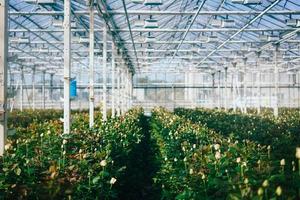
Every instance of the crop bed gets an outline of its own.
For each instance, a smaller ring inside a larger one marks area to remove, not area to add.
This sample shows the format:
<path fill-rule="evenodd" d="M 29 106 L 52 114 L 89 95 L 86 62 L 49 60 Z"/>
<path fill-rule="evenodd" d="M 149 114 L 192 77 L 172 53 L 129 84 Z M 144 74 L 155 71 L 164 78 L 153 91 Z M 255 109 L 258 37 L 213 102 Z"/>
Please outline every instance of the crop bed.
<path fill-rule="evenodd" d="M 9 127 L 14 127 L 17 132 L 13 135 L 9 136 L 5 154 L 0 161 L 0 199 L 154 199 L 184 199 L 188 200 L 209 199 L 300 199 L 300 169 L 299 128 L 299 116 L 298 111 L 285 111 L 278 120 L 267 114 L 260 116 L 254 114 L 246 115 L 202 109 L 178 109 L 173 113 L 161 108 L 154 109 L 151 117 L 146 117 L 141 108 L 136 108 L 129 111 L 123 116 L 114 119 L 110 118 L 106 123 L 101 123 L 101 114 L 97 112 L 95 127 L 88 129 L 88 114 L 84 112 L 75 112 L 73 116 L 72 133 L 68 135 L 62 134 L 62 124 L 59 119 L 61 111 L 28 111 L 11 115 L 11 122 L 25 118 L 24 122 L 11 123 Z"/>

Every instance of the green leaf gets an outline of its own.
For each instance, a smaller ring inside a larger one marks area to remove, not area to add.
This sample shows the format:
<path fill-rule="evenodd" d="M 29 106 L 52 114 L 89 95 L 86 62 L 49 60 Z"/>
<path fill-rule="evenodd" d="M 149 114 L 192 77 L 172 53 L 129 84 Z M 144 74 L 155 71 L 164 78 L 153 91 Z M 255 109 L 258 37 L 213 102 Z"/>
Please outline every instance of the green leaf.
<path fill-rule="evenodd" d="M 101 177 L 99 176 L 97 176 L 93 178 L 92 182 L 93 184 L 97 184 Z"/>

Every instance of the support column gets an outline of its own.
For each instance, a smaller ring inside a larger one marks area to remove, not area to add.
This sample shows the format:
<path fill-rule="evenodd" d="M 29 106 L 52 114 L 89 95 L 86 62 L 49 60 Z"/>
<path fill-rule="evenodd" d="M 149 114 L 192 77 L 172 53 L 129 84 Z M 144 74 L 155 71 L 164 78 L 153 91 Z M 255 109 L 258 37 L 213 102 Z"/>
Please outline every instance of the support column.
<path fill-rule="evenodd" d="M 45 97 L 46 99 L 45 92 L 45 81 L 46 71 L 41 72 L 43 73 L 42 78 L 42 85 L 43 83 L 42 90 L 42 95 L 43 109 L 45 109 Z"/>
<path fill-rule="evenodd" d="M 71 19 L 71 0 L 64 0 L 64 51 L 64 134 L 69 134 L 70 132 L 70 122 L 71 124 L 70 115 L 71 104 L 70 97 L 70 85 L 71 65 L 71 25 L 70 27 Z"/>
<path fill-rule="evenodd" d="M 134 107 L 133 106 L 133 75 L 131 72 L 129 75 L 130 89 L 130 108 Z"/>
<path fill-rule="evenodd" d="M 278 71 L 278 57 L 279 49 L 279 45 L 276 45 L 275 48 L 275 53 L 274 60 L 275 58 L 274 73 L 274 80 L 275 84 L 274 82 L 275 90 L 275 100 L 274 111 L 274 115 L 277 119 L 278 115 L 278 103 L 279 99 L 278 94 L 278 88 L 279 90 L 278 83 L 279 79 L 278 74 L 279 74 Z"/>
<path fill-rule="evenodd" d="M 257 72 L 257 101 L 258 99 L 257 106 L 257 113 L 260 114 L 261 112 L 261 79 L 260 64 L 260 58 L 261 52 L 257 52 L 256 54 L 257 56 L 257 60 L 256 65 L 257 65 L 256 67 L 258 71 Z"/>
<path fill-rule="evenodd" d="M 124 89 L 124 67 L 123 69 L 124 65 L 122 60 L 120 71 L 120 86 L 121 94 L 120 107 L 121 115 L 123 115 L 125 111 L 124 112 L 125 108 L 125 100 L 124 96 L 125 98 Z"/>
<path fill-rule="evenodd" d="M 128 68 L 126 68 L 125 73 L 125 83 L 126 99 L 126 111 L 128 111 L 130 106 L 129 103 L 130 105 L 130 96 L 129 92 L 130 93 L 129 78 L 129 72 Z"/>
<path fill-rule="evenodd" d="M 103 114 L 103 121 L 106 121 L 107 119 L 107 84 L 106 86 L 107 82 L 107 28 L 105 24 L 103 27 Z"/>
<path fill-rule="evenodd" d="M 227 83 L 228 72 L 228 68 L 226 65 L 224 69 L 225 69 L 225 93 L 224 97 L 225 95 L 224 99 L 224 103 L 225 105 L 224 104 L 225 110 L 226 112 L 228 108 L 227 102 L 228 100 Z"/>
<path fill-rule="evenodd" d="M 219 69 L 218 74 L 218 108 L 220 111 L 221 107 L 221 87 L 220 89 L 221 83 L 221 72 Z"/>
<path fill-rule="evenodd" d="M 24 97 L 23 92 L 24 78 L 24 68 L 25 67 L 21 66 L 21 77 L 19 78 L 21 78 L 20 93 L 20 110 L 23 111 L 23 103 Z"/>
<path fill-rule="evenodd" d="M 244 68 L 243 79 L 243 93 L 244 109 L 244 113 L 247 113 L 247 84 L 246 80 L 247 76 L 246 77 L 247 73 L 247 59 L 245 56 L 243 59 Z"/>
<path fill-rule="evenodd" d="M 232 88 L 233 96 L 232 94 L 233 100 L 233 109 L 234 113 L 236 110 L 236 106 L 237 108 L 236 103 L 236 95 L 237 97 L 236 92 L 236 72 L 237 68 L 236 70 L 237 63 L 235 62 L 232 63 L 233 67 L 232 80 L 232 86 L 233 90 Z"/>
<path fill-rule="evenodd" d="M 112 45 L 112 59 L 111 57 L 112 63 L 112 73 L 111 80 L 112 78 L 111 83 L 111 93 L 112 97 L 111 99 L 112 107 L 111 105 L 112 118 L 116 117 L 115 116 L 115 56 L 116 52 L 115 51 L 115 46 L 113 42 Z"/>
<path fill-rule="evenodd" d="M 125 78 L 126 74 L 125 76 L 125 62 L 123 61 L 121 72 L 121 80 L 122 96 L 122 103 L 121 105 L 122 115 L 124 115 L 126 111 L 126 85 L 125 80 L 126 82 Z"/>
<path fill-rule="evenodd" d="M 6 140 L 7 132 L 7 71 L 8 43 L 8 30 L 7 32 L 8 26 L 8 1 L 4 0 L 0 0 L 0 155 L 1 157 L 4 153 L 4 148 Z"/>
<path fill-rule="evenodd" d="M 53 81 L 54 75 L 52 72 L 50 75 L 50 99 L 52 103 L 53 101 Z"/>
<path fill-rule="evenodd" d="M 215 95 L 216 97 L 215 92 L 215 73 L 210 74 L 212 75 L 212 103 L 213 105 L 212 108 L 216 107 L 215 106 Z"/>
<path fill-rule="evenodd" d="M 90 21 L 89 40 L 89 126 L 91 129 L 94 125 L 94 9 L 93 0 L 89 2 L 92 4 L 88 6 L 90 6 L 89 13 Z"/>
<path fill-rule="evenodd" d="M 33 67 L 32 72 L 32 109 L 35 110 L 35 74 L 36 70 L 35 67 Z"/>
<path fill-rule="evenodd" d="M 120 66 L 118 66 L 117 69 L 117 94 L 116 98 L 117 106 L 117 116 L 120 116 L 121 114 L 121 94 L 120 81 L 121 77 Z"/>

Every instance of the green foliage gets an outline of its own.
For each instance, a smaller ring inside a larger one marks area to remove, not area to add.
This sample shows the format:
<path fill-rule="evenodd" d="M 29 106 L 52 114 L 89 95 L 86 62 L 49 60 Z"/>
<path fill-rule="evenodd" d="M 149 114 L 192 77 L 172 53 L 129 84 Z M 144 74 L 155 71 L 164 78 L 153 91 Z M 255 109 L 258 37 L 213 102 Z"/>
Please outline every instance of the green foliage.
<path fill-rule="evenodd" d="M 159 145 L 159 151 L 156 155 L 158 160 L 161 160 L 161 167 L 155 178 L 157 184 L 162 187 L 163 195 L 164 199 L 261 199 L 278 198 L 274 190 L 280 185 L 283 191 L 281 198 L 285 199 L 289 198 L 293 199 L 297 198 L 300 178 L 298 173 L 290 168 L 291 162 L 281 167 L 280 162 L 271 158 L 268 146 L 251 141 L 249 139 L 237 140 L 231 135 L 221 135 L 205 127 L 173 114 L 163 109 L 157 109 L 153 112 L 151 125 L 152 129 L 152 135 L 156 140 Z M 268 185 L 263 187 L 264 180 L 268 180 Z M 261 187 L 264 195 L 257 192 Z"/>
<path fill-rule="evenodd" d="M 280 117 L 276 119 L 267 111 L 261 115 L 251 114 L 244 114 L 200 108 L 194 109 L 196 110 L 190 109 L 179 108 L 174 111 L 177 114 L 209 128 L 223 135 L 227 136 L 231 135 L 239 140 L 248 139 L 264 145 L 271 145 L 273 150 L 273 154 L 278 160 L 283 158 L 291 160 L 295 157 L 291 154 L 300 143 L 300 113 L 296 110 L 281 109 Z"/>
<path fill-rule="evenodd" d="M 86 114 L 75 114 L 73 118 L 73 132 L 69 135 L 62 135 L 62 123 L 58 120 L 43 122 L 35 121 L 26 128 L 18 128 L 16 135 L 9 138 L 6 147 L 6 152 L 0 162 L 0 199 L 17 199 L 21 198 L 32 199 L 65 199 L 69 198 L 80 199 L 119 199 L 120 189 L 124 187 L 124 174 L 126 174 L 130 163 L 134 160 L 131 153 L 134 151 L 144 138 L 140 122 L 143 112 L 141 109 L 133 109 L 121 117 L 114 119 L 110 119 L 106 122 L 102 124 L 96 116 L 96 126 L 92 129 L 88 129 L 88 118 Z"/>

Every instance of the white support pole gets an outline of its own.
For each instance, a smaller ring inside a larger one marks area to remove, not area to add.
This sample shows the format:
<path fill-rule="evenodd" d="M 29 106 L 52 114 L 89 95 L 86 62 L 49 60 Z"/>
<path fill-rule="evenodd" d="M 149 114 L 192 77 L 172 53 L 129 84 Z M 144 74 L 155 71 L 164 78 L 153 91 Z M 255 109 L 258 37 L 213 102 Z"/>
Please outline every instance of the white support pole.
<path fill-rule="evenodd" d="M 125 84 L 126 88 L 125 86 L 126 91 L 125 89 L 126 93 L 126 111 L 128 111 L 130 106 L 129 103 L 130 105 L 130 94 L 128 93 L 130 93 L 129 89 L 130 91 L 129 82 L 129 72 L 128 68 L 126 68 L 125 73 L 125 80 L 126 86 Z"/>
<path fill-rule="evenodd" d="M 53 103 L 53 83 L 54 75 L 52 72 L 50 75 L 50 95 L 49 99 L 51 100 L 51 103 Z"/>
<path fill-rule="evenodd" d="M 244 108 L 244 112 L 246 115 L 247 111 L 247 84 L 246 80 L 247 76 L 247 59 L 245 56 L 243 59 L 244 68 L 243 79 L 243 94 Z"/>
<path fill-rule="evenodd" d="M 279 101 L 278 97 L 279 99 L 278 90 L 278 83 L 279 79 L 278 74 L 278 57 L 279 49 L 279 45 L 276 45 L 275 53 L 274 60 L 275 58 L 274 73 L 274 80 L 275 84 L 274 82 L 275 90 L 275 102 L 274 111 L 274 115 L 277 119 L 278 115 L 278 105 Z"/>
<path fill-rule="evenodd" d="M 23 68 L 25 67 L 21 66 L 21 77 L 19 78 L 21 78 L 20 93 L 20 110 L 23 111 L 23 101 L 24 97 L 23 92 L 24 92 L 23 88 L 24 82 L 24 72 Z"/>
<path fill-rule="evenodd" d="M 47 108 L 46 107 L 45 102 L 46 95 L 45 94 L 45 81 L 46 71 L 41 72 L 43 73 L 42 78 L 42 85 L 43 83 L 42 88 L 42 97 L 43 109 Z"/>
<path fill-rule="evenodd" d="M 94 8 L 93 1 L 91 1 L 91 4 L 89 10 L 90 23 L 89 40 L 89 126 L 91 129 L 94 125 Z"/>
<path fill-rule="evenodd" d="M 218 109 L 221 110 L 221 87 L 220 89 L 221 83 L 221 71 L 218 71 Z"/>
<path fill-rule="evenodd" d="M 224 82 L 225 86 L 225 90 L 224 101 L 225 106 L 224 104 L 225 110 L 226 112 L 228 108 L 227 102 L 228 98 L 227 85 L 228 70 L 228 68 L 226 65 L 224 69 L 225 69 L 225 84 Z"/>
<path fill-rule="evenodd" d="M 257 109 L 257 113 L 260 114 L 261 112 L 261 77 L 260 62 L 260 54 L 262 53 L 258 52 L 257 55 L 257 71 L 258 69 L 257 76 L 257 84 L 258 94 L 257 96 L 258 100 Z"/>
<path fill-rule="evenodd" d="M 130 90 L 130 108 L 134 107 L 133 106 L 133 75 L 131 72 L 129 75 Z"/>
<path fill-rule="evenodd" d="M 115 51 L 115 46 L 113 42 L 112 44 L 112 59 L 111 57 L 112 63 L 112 69 L 111 80 L 112 78 L 111 85 L 111 89 L 112 87 L 111 93 L 112 97 L 111 99 L 112 103 L 111 110 L 112 114 L 112 118 L 115 118 L 115 66 L 116 68 L 115 63 L 115 56 L 116 52 Z"/>
<path fill-rule="evenodd" d="M 71 104 L 70 97 L 70 85 L 71 65 L 71 25 L 70 27 L 71 21 L 71 0 L 64 0 L 64 134 L 69 134 L 70 132 L 70 122 L 71 124 L 70 115 Z"/>
<path fill-rule="evenodd" d="M 121 77 L 120 66 L 118 66 L 117 69 L 117 93 L 116 97 L 117 107 L 117 116 L 120 116 L 121 114 L 121 92 L 120 83 Z"/>
<path fill-rule="evenodd" d="M 216 97 L 215 92 L 216 94 L 215 89 L 215 73 L 210 74 L 212 75 L 212 99 L 211 97 L 212 101 L 212 106 L 213 104 L 212 108 L 216 107 L 215 106 L 215 95 Z"/>
<path fill-rule="evenodd" d="M 125 64 L 124 60 L 122 63 L 121 72 L 121 87 L 122 95 L 121 93 L 122 98 L 121 103 L 121 114 L 124 115 L 126 111 L 126 97 L 125 82 L 125 66 L 124 62 Z"/>
<path fill-rule="evenodd" d="M 120 68 L 120 112 L 122 116 L 124 113 L 124 80 L 123 65 L 124 67 L 123 62 L 123 60 L 122 60 Z"/>
<path fill-rule="evenodd" d="M 235 113 L 236 110 L 236 106 L 237 108 L 236 101 L 236 83 L 237 85 L 236 79 L 237 63 L 235 62 L 232 63 L 233 67 L 232 80 L 232 84 L 233 90 L 232 88 L 233 96 L 232 94 L 233 98 L 233 109 Z"/>
<path fill-rule="evenodd" d="M 107 29 L 106 25 L 104 25 L 103 30 L 103 114 L 103 121 L 106 121 L 107 119 Z"/>
<path fill-rule="evenodd" d="M 32 109 L 35 110 L 35 74 L 36 70 L 35 67 L 33 67 L 32 72 Z"/>
<path fill-rule="evenodd" d="M 0 155 L 1 157 L 4 153 L 4 148 L 6 140 L 7 132 L 7 71 L 8 65 L 7 67 L 8 47 L 8 30 L 7 32 L 8 24 L 8 1 L 6 0 L 0 0 Z"/>

